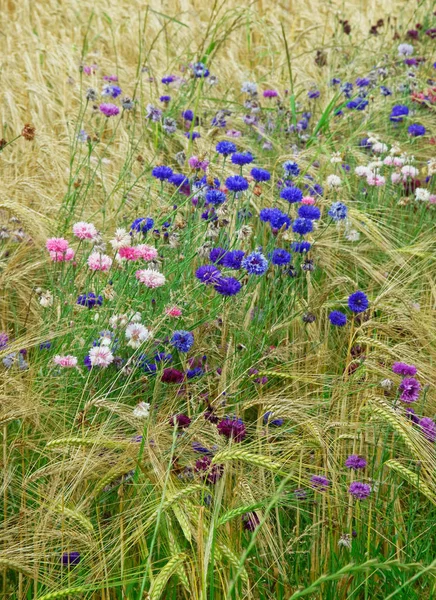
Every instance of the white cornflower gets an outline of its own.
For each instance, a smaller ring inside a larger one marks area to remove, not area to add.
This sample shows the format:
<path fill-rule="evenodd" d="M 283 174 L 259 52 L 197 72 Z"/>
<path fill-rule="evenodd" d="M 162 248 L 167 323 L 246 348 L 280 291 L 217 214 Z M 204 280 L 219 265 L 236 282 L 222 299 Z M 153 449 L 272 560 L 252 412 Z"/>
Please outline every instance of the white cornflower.
<path fill-rule="evenodd" d="M 115 252 L 121 248 L 129 246 L 131 242 L 131 237 L 125 228 L 117 228 L 115 232 L 114 237 L 110 242 L 111 245 Z"/>
<path fill-rule="evenodd" d="M 141 403 L 137 404 L 133 411 L 133 416 L 137 417 L 138 418 L 144 419 L 149 417 L 150 404 L 145 402 L 139 402 Z"/>
<path fill-rule="evenodd" d="M 129 341 L 127 345 L 135 349 L 140 347 L 141 344 L 147 340 L 151 336 L 150 331 L 146 327 L 139 323 L 130 323 L 126 329 L 126 337 Z"/>
<path fill-rule="evenodd" d="M 328 176 L 326 182 L 329 187 L 340 187 L 342 184 L 341 178 L 336 175 L 333 174 Z"/>
<path fill-rule="evenodd" d="M 417 201 L 421 201 L 425 202 L 429 201 L 430 197 L 430 193 L 427 189 L 418 187 L 415 191 L 415 198 Z"/>

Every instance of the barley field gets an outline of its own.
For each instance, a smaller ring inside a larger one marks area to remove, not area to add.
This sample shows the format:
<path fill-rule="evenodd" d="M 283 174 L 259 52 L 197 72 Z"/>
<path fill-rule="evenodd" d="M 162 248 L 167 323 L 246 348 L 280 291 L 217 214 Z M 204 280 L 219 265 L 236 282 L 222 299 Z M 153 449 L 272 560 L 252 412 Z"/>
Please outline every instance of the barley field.
<path fill-rule="evenodd" d="M 429 0 L 387 1 L 256 0 L 252 2 L 180 0 L 151 1 L 1 0 L 0 95 L 0 428 L 1 450 L 0 597 L 9 600 L 93 599 L 101 600 L 429 600 L 436 597 L 436 269 L 436 6 Z"/>

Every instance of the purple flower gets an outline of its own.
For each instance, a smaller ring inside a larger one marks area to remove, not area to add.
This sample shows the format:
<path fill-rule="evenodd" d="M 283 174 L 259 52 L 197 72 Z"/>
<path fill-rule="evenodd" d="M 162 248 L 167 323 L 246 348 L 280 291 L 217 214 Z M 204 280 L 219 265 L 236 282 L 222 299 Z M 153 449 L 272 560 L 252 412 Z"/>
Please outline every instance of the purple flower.
<path fill-rule="evenodd" d="M 167 166 L 163 165 L 155 166 L 152 170 L 152 176 L 159 180 L 163 181 L 170 178 L 173 174 L 173 172 L 171 168 Z"/>
<path fill-rule="evenodd" d="M 350 295 L 348 299 L 348 306 L 351 311 L 355 313 L 359 313 L 364 312 L 368 309 L 369 305 L 368 299 L 364 292 L 360 291 L 356 291 L 356 292 Z"/>
<path fill-rule="evenodd" d="M 356 470 L 363 469 L 367 466 L 367 462 L 365 458 L 359 455 L 350 455 L 346 460 L 345 462 L 345 466 L 350 469 Z"/>
<path fill-rule="evenodd" d="M 283 425 L 284 420 L 280 418 L 273 418 L 273 414 L 270 410 L 264 414 L 263 419 L 264 424 L 268 424 L 269 426 L 278 427 Z"/>
<path fill-rule="evenodd" d="M 320 491 L 323 491 L 328 488 L 331 484 L 330 480 L 323 476 L 313 475 L 311 478 L 312 487 Z"/>
<path fill-rule="evenodd" d="M 241 283 L 236 279 L 232 277 L 222 277 L 218 283 L 214 285 L 214 289 L 221 295 L 226 296 L 233 296 L 237 294 L 241 289 Z"/>
<path fill-rule="evenodd" d="M 76 303 L 80 305 L 88 307 L 90 309 L 97 305 L 97 306 L 101 306 L 103 302 L 103 297 L 100 295 L 96 296 L 92 291 L 88 293 L 82 294 L 78 296 Z"/>
<path fill-rule="evenodd" d="M 245 254 L 243 250 L 234 250 L 232 251 L 228 251 L 221 260 L 220 263 L 225 267 L 230 269 L 237 270 L 241 268 L 241 264 Z"/>
<path fill-rule="evenodd" d="M 185 428 L 189 426 L 191 422 L 191 420 L 188 416 L 183 414 L 182 412 L 171 417 L 169 423 L 173 426 L 177 425 L 180 428 Z"/>
<path fill-rule="evenodd" d="M 9 337 L 7 333 L 3 332 L 0 332 L 0 350 L 5 349 L 7 346 L 9 341 Z"/>
<path fill-rule="evenodd" d="M 413 365 L 409 365 L 405 363 L 399 362 L 395 362 L 392 367 L 392 371 L 397 374 L 405 376 L 414 376 L 417 372 L 417 368 Z"/>
<path fill-rule="evenodd" d="M 414 402 L 418 399 L 420 392 L 421 386 L 419 382 L 414 378 L 404 378 L 399 387 L 400 392 L 401 390 L 400 400 L 406 403 L 410 403 Z"/>
<path fill-rule="evenodd" d="M 242 260 L 241 265 L 249 274 L 260 276 L 264 274 L 268 268 L 268 262 L 264 255 L 260 252 L 254 251 Z"/>
<path fill-rule="evenodd" d="M 200 473 L 203 472 L 205 479 L 210 483 L 215 484 L 219 480 L 222 475 L 224 469 L 223 465 L 212 464 L 211 458 L 207 456 L 203 456 L 196 461 L 195 466 L 195 471 Z"/>
<path fill-rule="evenodd" d="M 366 499 L 371 493 L 371 485 L 356 481 L 351 483 L 348 489 L 349 493 L 357 499 L 362 500 Z"/>
<path fill-rule="evenodd" d="M 347 319 L 346 315 L 340 311 L 332 311 L 329 315 L 329 319 L 332 325 L 340 327 L 342 327 L 346 325 Z"/>
<path fill-rule="evenodd" d="M 266 98 L 273 98 L 278 96 L 278 92 L 276 90 L 268 89 L 263 92 L 263 96 Z"/>
<path fill-rule="evenodd" d="M 165 383 L 178 383 L 178 384 L 183 382 L 185 378 L 184 373 L 176 369 L 172 368 L 165 368 L 162 374 L 161 381 Z"/>
<path fill-rule="evenodd" d="M 70 565 L 68 566 L 76 565 L 80 563 L 81 557 L 80 553 L 76 551 L 72 551 L 74 552 L 64 553 L 62 554 L 61 561 L 63 565 Z"/>
<path fill-rule="evenodd" d="M 301 488 L 296 488 L 298 489 L 295 489 L 293 493 L 294 493 L 296 499 L 299 500 L 303 500 L 307 498 L 307 493 L 305 489 Z"/>
<path fill-rule="evenodd" d="M 318 90 L 310 90 L 307 95 L 309 99 L 315 99 L 319 98 L 320 94 L 320 91 Z"/>
<path fill-rule="evenodd" d="M 424 435 L 429 441 L 434 442 L 436 441 L 436 423 L 431 419 L 427 417 L 423 417 L 419 422 L 419 426 L 420 426 Z"/>
<path fill-rule="evenodd" d="M 259 525 L 260 521 L 256 513 L 254 512 L 250 512 L 252 513 L 246 513 L 242 516 L 243 526 L 246 530 L 253 532 L 256 528 Z"/>
<path fill-rule="evenodd" d="M 243 421 L 235 416 L 231 417 L 227 416 L 218 423 L 217 427 L 219 434 L 223 435 L 229 439 L 232 439 L 236 442 L 241 442 L 246 436 L 246 429 Z"/>
<path fill-rule="evenodd" d="M 219 269 L 214 265 L 203 265 L 197 269 L 195 276 L 204 284 L 209 285 L 218 283 L 221 277 L 221 273 Z"/>
<path fill-rule="evenodd" d="M 99 108 L 100 112 L 101 112 L 107 117 L 115 116 L 119 114 L 119 108 L 115 104 L 109 103 L 102 103 Z"/>

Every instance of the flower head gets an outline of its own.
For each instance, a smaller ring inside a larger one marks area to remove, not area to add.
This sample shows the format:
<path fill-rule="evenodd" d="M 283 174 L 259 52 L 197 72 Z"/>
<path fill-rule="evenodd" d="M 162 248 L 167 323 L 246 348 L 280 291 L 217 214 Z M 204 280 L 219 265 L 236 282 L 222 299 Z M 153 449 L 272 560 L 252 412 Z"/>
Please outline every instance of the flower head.
<path fill-rule="evenodd" d="M 195 276 L 203 283 L 207 285 L 210 285 L 218 283 L 221 277 L 221 273 L 219 269 L 214 265 L 203 265 L 197 269 Z"/>
<path fill-rule="evenodd" d="M 331 206 L 328 212 L 328 214 L 334 221 L 338 221 L 343 220 L 347 217 L 347 214 L 348 210 L 346 205 L 340 202 L 334 202 Z"/>
<path fill-rule="evenodd" d="M 82 306 L 85 306 L 90 309 L 96 306 L 101 306 L 103 302 L 103 297 L 100 295 L 96 296 L 92 291 L 88 293 L 82 294 L 78 296 L 76 303 Z"/>
<path fill-rule="evenodd" d="M 125 334 L 127 339 L 129 340 L 127 345 L 133 348 L 139 348 L 141 344 L 151 337 L 151 332 L 145 326 L 140 323 L 133 322 L 127 326 Z"/>
<path fill-rule="evenodd" d="M 281 190 L 280 195 L 280 197 L 290 203 L 296 203 L 301 201 L 303 197 L 303 195 L 302 191 L 298 188 L 297 187 L 289 186 L 290 187 L 285 187 Z"/>
<path fill-rule="evenodd" d="M 138 270 L 135 275 L 137 279 L 147 287 L 150 288 L 157 288 L 162 286 L 166 283 L 166 279 L 164 275 L 158 271 L 154 269 L 144 269 L 142 270 Z"/>
<path fill-rule="evenodd" d="M 100 112 L 104 114 L 107 118 L 118 115 L 120 111 L 118 106 L 112 103 L 102 103 L 99 108 Z"/>
<path fill-rule="evenodd" d="M 170 341 L 171 345 L 181 352 L 188 352 L 191 347 L 193 346 L 194 342 L 194 336 L 190 332 L 183 330 L 179 330 L 174 332 L 172 337 Z"/>
<path fill-rule="evenodd" d="M 436 441 L 436 423 L 431 419 L 427 417 L 424 417 L 419 420 L 419 425 L 424 435 L 429 441 L 434 442 Z"/>
<path fill-rule="evenodd" d="M 292 231 L 300 235 L 305 235 L 310 232 L 313 231 L 313 221 L 309 219 L 303 218 L 298 218 L 293 221 L 292 226 Z"/>
<path fill-rule="evenodd" d="M 150 404 L 145 402 L 139 402 L 135 407 L 133 411 L 133 416 L 140 419 L 148 418 L 149 416 Z"/>
<path fill-rule="evenodd" d="M 236 145 L 232 142 L 225 140 L 224 140 L 217 143 L 216 148 L 217 153 L 224 155 L 222 156 L 227 156 L 235 152 L 236 152 Z"/>
<path fill-rule="evenodd" d="M 313 220 L 319 220 L 321 215 L 321 213 L 320 209 L 316 206 L 311 205 L 307 204 L 304 204 L 299 207 L 298 212 L 298 217 Z"/>
<path fill-rule="evenodd" d="M 241 284 L 236 278 L 230 277 L 222 277 L 219 282 L 214 285 L 214 289 L 221 295 L 226 296 L 233 296 L 237 294 L 241 289 Z"/>
<path fill-rule="evenodd" d="M 255 251 L 248 255 L 242 260 L 241 265 L 248 273 L 259 276 L 264 274 L 268 268 L 268 262 L 264 255 L 261 252 Z"/>
<path fill-rule="evenodd" d="M 225 184 L 229 191 L 238 192 L 244 191 L 248 189 L 248 184 L 247 180 L 243 177 L 238 175 L 234 175 L 227 178 Z"/>
<path fill-rule="evenodd" d="M 108 255 L 97 252 L 93 252 L 88 258 L 87 263 L 89 267 L 92 271 L 99 271 L 106 272 L 111 268 L 112 264 L 112 258 Z"/>
<path fill-rule="evenodd" d="M 371 485 L 356 481 L 351 483 L 348 489 L 349 493 L 354 497 L 359 500 L 364 500 L 370 495 L 371 491 Z"/>
<path fill-rule="evenodd" d="M 246 435 L 246 429 L 243 421 L 235 416 L 231 417 L 227 416 L 218 423 L 217 427 L 219 434 L 223 435 L 229 439 L 231 438 L 236 442 L 242 442 Z"/>
<path fill-rule="evenodd" d="M 102 345 L 103 346 L 95 346 L 89 350 L 89 357 L 91 366 L 106 368 L 114 361 L 114 357 L 110 349 L 106 346 Z"/>
<path fill-rule="evenodd" d="M 152 176 L 162 181 L 169 179 L 173 174 L 173 172 L 171 168 L 167 166 L 163 165 L 159 166 L 157 166 L 152 169 Z"/>
<path fill-rule="evenodd" d="M 310 480 L 313 487 L 319 491 L 323 491 L 332 484 L 331 483 L 329 479 L 323 476 L 313 475 Z"/>
<path fill-rule="evenodd" d="M 350 469 L 356 470 L 363 469 L 367 466 L 367 462 L 365 458 L 359 455 L 349 455 L 345 462 L 345 466 Z"/>
<path fill-rule="evenodd" d="M 73 233 L 78 239 L 83 240 L 92 240 L 96 238 L 98 234 L 96 227 L 91 223 L 82 222 L 78 222 L 73 225 Z"/>
<path fill-rule="evenodd" d="M 413 376 L 417 373 L 417 369 L 416 366 L 400 362 L 395 362 L 392 367 L 392 371 L 397 374 L 405 376 Z"/>
<path fill-rule="evenodd" d="M 421 385 L 415 378 L 411 377 L 409 378 L 404 378 L 400 384 L 399 391 L 401 391 L 400 400 L 406 403 L 410 403 L 414 402 L 418 399 L 421 389 Z"/>
<path fill-rule="evenodd" d="M 269 181 L 271 177 L 271 176 L 270 172 L 264 169 L 258 168 L 253 168 L 250 173 L 254 180 L 258 182 L 262 182 Z"/>
<path fill-rule="evenodd" d="M 274 249 L 270 256 L 271 261 L 274 265 L 279 266 L 286 265 L 284 264 L 289 264 L 291 261 L 291 254 L 285 250 L 280 248 L 275 248 L 277 249 Z"/>
<path fill-rule="evenodd" d="M 350 295 L 348 299 L 348 306 L 351 311 L 355 313 L 359 313 L 364 312 L 368 309 L 369 305 L 368 299 L 364 292 L 360 291 L 356 291 L 356 292 Z"/>
<path fill-rule="evenodd" d="M 411 124 L 408 128 L 408 134 L 414 137 L 417 137 L 425 135 L 426 131 L 425 127 L 423 125 L 417 124 Z"/>
<path fill-rule="evenodd" d="M 77 366 L 78 362 L 78 358 L 72 355 L 57 355 L 53 358 L 53 362 L 57 365 L 66 368 L 73 368 Z"/>
<path fill-rule="evenodd" d="M 332 311 L 329 315 L 329 319 L 332 325 L 340 327 L 346 326 L 347 318 L 345 314 L 339 311 Z"/>

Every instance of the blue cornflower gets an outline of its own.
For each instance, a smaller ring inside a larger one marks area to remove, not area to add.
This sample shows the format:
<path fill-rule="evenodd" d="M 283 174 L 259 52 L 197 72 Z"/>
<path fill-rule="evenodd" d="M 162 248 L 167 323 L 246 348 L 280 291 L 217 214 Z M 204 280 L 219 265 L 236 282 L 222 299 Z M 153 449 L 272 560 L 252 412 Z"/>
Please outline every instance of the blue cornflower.
<path fill-rule="evenodd" d="M 350 98 L 351 97 L 351 93 L 353 89 L 353 84 L 349 82 L 345 82 L 347 83 L 342 84 L 341 89 L 340 87 L 341 90 L 347 98 Z"/>
<path fill-rule="evenodd" d="M 292 224 L 292 228 L 293 232 L 298 234 L 301 235 L 305 235 L 310 232 L 313 231 L 313 223 L 314 222 L 309 219 L 303 218 L 296 218 Z"/>
<path fill-rule="evenodd" d="M 242 261 L 241 266 L 250 274 L 260 276 L 264 274 L 268 268 L 268 262 L 264 255 L 261 252 L 255 251 L 246 256 Z"/>
<path fill-rule="evenodd" d="M 417 124 L 413 124 L 408 127 L 408 132 L 411 136 L 416 137 L 422 136 L 425 135 L 426 131 L 425 127 L 423 125 Z"/>
<path fill-rule="evenodd" d="M 231 162 L 234 164 L 242 166 L 251 163 L 254 159 L 253 155 L 249 152 L 244 153 L 242 152 L 237 152 L 231 155 Z"/>
<path fill-rule="evenodd" d="M 158 99 L 162 102 L 166 103 L 170 102 L 171 98 L 169 95 L 163 95 Z"/>
<path fill-rule="evenodd" d="M 331 87 L 332 86 L 339 85 L 341 83 L 341 79 L 339 78 L 332 78 L 330 82 Z"/>
<path fill-rule="evenodd" d="M 187 379 L 192 379 L 196 377 L 202 376 L 204 373 L 203 369 L 200 367 L 194 367 L 194 368 L 187 370 L 186 375 Z"/>
<path fill-rule="evenodd" d="M 355 82 L 358 87 L 366 87 L 370 85 L 370 79 L 368 78 L 357 78 Z"/>
<path fill-rule="evenodd" d="M 220 247 L 210 249 L 209 258 L 212 263 L 221 264 L 219 265 L 223 264 L 223 258 L 226 254 L 228 251 L 227 249 Z"/>
<path fill-rule="evenodd" d="M 244 251 L 240 250 L 234 250 L 226 253 L 222 259 L 220 263 L 225 267 L 230 269 L 237 270 L 241 268 L 241 264 L 243 259 L 245 255 Z"/>
<path fill-rule="evenodd" d="M 313 220 L 317 220 L 320 219 L 321 213 L 320 209 L 316 206 L 310 205 L 301 205 L 298 210 L 298 215 L 299 217 Z"/>
<path fill-rule="evenodd" d="M 265 222 L 269 222 L 272 228 L 279 230 L 285 225 L 286 230 L 291 226 L 291 220 L 288 215 L 287 215 L 277 208 L 269 208 L 267 209 L 262 209 L 260 212 L 260 219 Z"/>
<path fill-rule="evenodd" d="M 40 350 L 46 349 L 50 349 L 52 345 L 52 342 L 48 341 L 44 341 L 46 342 L 42 342 L 39 346 Z"/>
<path fill-rule="evenodd" d="M 369 302 L 367 297 L 365 293 L 361 291 L 357 291 L 349 296 L 348 301 L 348 306 L 353 313 L 358 313 L 363 312 L 367 310 L 369 306 Z"/>
<path fill-rule="evenodd" d="M 194 131 L 192 132 L 187 132 L 183 135 L 189 139 L 194 140 L 200 138 L 201 136 L 199 132 Z"/>
<path fill-rule="evenodd" d="M 193 121 L 194 119 L 194 114 L 192 110 L 188 109 L 188 110 L 182 112 L 182 117 L 187 121 Z"/>
<path fill-rule="evenodd" d="M 279 266 L 285 265 L 290 263 L 291 259 L 291 254 L 285 250 L 280 248 L 277 248 L 273 250 L 273 251 L 270 255 L 270 257 L 272 264 Z"/>
<path fill-rule="evenodd" d="M 297 163 L 289 160 L 289 161 L 284 162 L 282 166 L 285 174 L 285 176 L 293 176 L 295 177 L 299 175 L 300 171 L 300 169 Z"/>
<path fill-rule="evenodd" d="M 162 83 L 166 85 L 175 81 L 175 76 L 173 75 L 167 75 L 169 76 L 164 76 L 161 80 Z"/>
<path fill-rule="evenodd" d="M 196 278 L 200 280 L 203 283 L 207 285 L 215 284 L 219 281 L 221 277 L 221 273 L 219 269 L 214 265 L 203 265 L 198 268 L 195 274 Z"/>
<path fill-rule="evenodd" d="M 271 177 L 271 174 L 266 170 L 259 168 L 253 168 L 251 171 L 251 175 L 255 181 L 260 182 L 269 181 Z"/>
<path fill-rule="evenodd" d="M 154 224 L 154 220 L 152 218 L 148 217 L 143 217 L 134 220 L 130 227 L 131 231 L 141 232 L 144 234 L 148 231 L 152 229 Z"/>
<path fill-rule="evenodd" d="M 97 306 L 101 306 L 103 302 L 103 297 L 100 295 L 96 296 L 92 291 L 88 293 L 82 294 L 78 296 L 76 303 L 80 305 L 88 307 L 90 309 L 97 305 Z"/>
<path fill-rule="evenodd" d="M 233 296 L 237 294 L 241 289 L 241 283 L 236 279 L 232 277 L 223 277 L 213 288 L 220 294 L 224 296 Z"/>
<path fill-rule="evenodd" d="M 405 105 L 396 105 L 392 107 L 390 118 L 390 121 L 396 122 L 400 122 L 404 120 L 402 119 L 409 114 L 409 108 Z"/>
<path fill-rule="evenodd" d="M 191 347 L 193 346 L 194 342 L 194 336 L 190 332 L 183 330 L 179 330 L 174 332 L 170 342 L 171 345 L 181 352 L 188 352 Z"/>
<path fill-rule="evenodd" d="M 194 63 L 191 68 L 196 78 L 204 78 L 208 77 L 210 73 L 205 64 L 201 62 Z"/>
<path fill-rule="evenodd" d="M 384 86 L 380 86 L 380 93 L 384 96 L 388 96 L 392 95 L 392 92 L 388 87 Z"/>
<path fill-rule="evenodd" d="M 365 109 L 368 104 L 367 100 L 361 97 L 356 97 L 355 99 L 351 101 L 346 104 L 346 107 L 350 109 L 363 110 Z"/>
<path fill-rule="evenodd" d="M 270 410 L 264 414 L 263 419 L 264 424 L 268 424 L 270 426 L 278 427 L 283 425 L 284 420 L 280 418 L 275 419 L 273 418 L 273 414 Z"/>
<path fill-rule="evenodd" d="M 311 243 L 307 241 L 301 241 L 299 242 L 293 242 L 291 246 L 291 248 L 294 252 L 299 253 L 305 253 L 310 251 L 311 247 Z"/>
<path fill-rule="evenodd" d="M 176 187 L 180 187 L 185 186 L 189 184 L 189 180 L 185 175 L 181 174 L 173 174 L 170 178 L 169 176 L 168 182 Z"/>
<path fill-rule="evenodd" d="M 105 86 L 102 92 L 103 97 L 104 96 L 109 96 L 113 98 L 117 98 L 120 94 L 121 95 L 122 91 L 120 87 L 115 85 L 108 85 L 106 86 Z"/>
<path fill-rule="evenodd" d="M 157 166 L 152 169 L 152 176 L 162 181 L 170 178 L 173 174 L 173 172 L 171 168 L 167 166 L 161 165 L 163 166 Z"/>
<path fill-rule="evenodd" d="M 167 362 L 171 362 L 173 358 L 172 354 L 163 352 L 159 352 L 155 354 L 154 359 L 156 363 L 158 363 L 163 362 L 161 363 Z"/>
<path fill-rule="evenodd" d="M 368 149 L 370 149 L 372 146 L 371 142 L 369 142 L 368 138 L 361 138 L 359 142 L 359 146 Z"/>
<path fill-rule="evenodd" d="M 227 178 L 225 184 L 227 188 L 231 191 L 235 192 L 239 192 L 247 190 L 249 186 L 247 180 L 243 177 L 238 175 L 234 175 Z"/>
<path fill-rule="evenodd" d="M 286 187 L 282 189 L 280 193 L 280 197 L 290 203 L 295 203 L 300 202 L 303 197 L 303 193 L 302 192 L 299 188 L 294 187 L 290 186 L 292 187 Z"/>
<path fill-rule="evenodd" d="M 220 190 L 214 189 L 210 189 L 206 192 L 205 197 L 205 199 L 207 202 L 216 206 L 223 204 L 226 200 L 227 198 L 225 193 Z"/>
<path fill-rule="evenodd" d="M 310 90 L 307 94 L 309 99 L 316 99 L 320 97 L 320 91 L 318 90 Z"/>
<path fill-rule="evenodd" d="M 232 142 L 224 140 L 217 143 L 216 148 L 217 153 L 224 155 L 222 156 L 227 156 L 235 152 L 236 152 L 236 145 Z"/>
<path fill-rule="evenodd" d="M 338 221 L 343 220 L 347 217 L 347 213 L 348 211 L 347 206 L 340 202 L 334 202 L 331 206 L 329 212 L 328 210 L 328 214 L 334 221 Z"/>
<path fill-rule="evenodd" d="M 332 325 L 334 325 L 340 327 L 345 326 L 346 322 L 347 322 L 347 318 L 345 314 L 339 311 L 331 311 L 329 315 L 329 319 Z"/>

